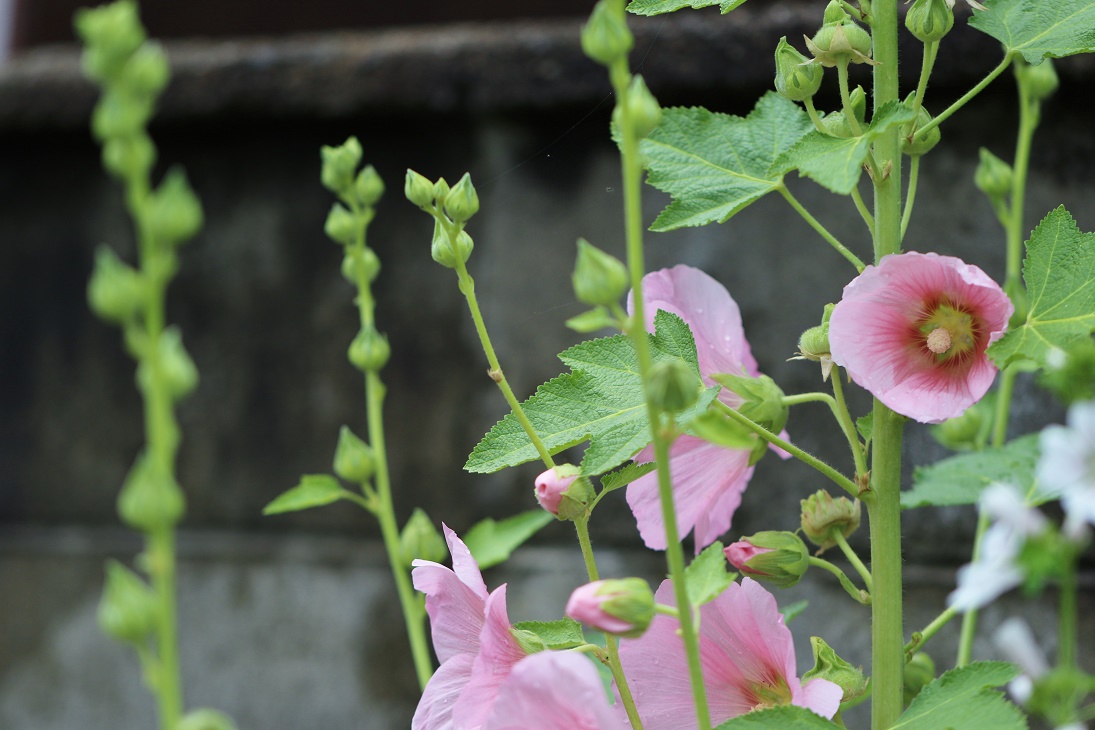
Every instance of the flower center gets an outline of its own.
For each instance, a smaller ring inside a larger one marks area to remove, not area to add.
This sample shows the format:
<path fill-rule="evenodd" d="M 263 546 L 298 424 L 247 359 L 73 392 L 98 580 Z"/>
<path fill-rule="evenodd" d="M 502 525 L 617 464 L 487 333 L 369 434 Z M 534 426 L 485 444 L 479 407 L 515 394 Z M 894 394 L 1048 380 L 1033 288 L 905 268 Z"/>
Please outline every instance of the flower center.
<path fill-rule="evenodd" d="M 941 327 L 931 331 L 927 337 L 926 344 L 929 350 L 938 355 L 946 353 L 952 345 L 953 338 L 948 330 Z"/>
<path fill-rule="evenodd" d="M 770 676 L 755 682 L 749 682 L 749 688 L 754 702 L 753 709 L 761 709 L 767 707 L 773 707 L 791 703 L 793 698 L 790 688 L 785 680 L 778 672 L 772 671 Z"/>
<path fill-rule="evenodd" d="M 937 362 L 943 362 L 962 357 L 976 348 L 980 332 L 979 321 L 970 313 L 945 304 L 939 304 L 919 325 L 918 330 L 924 337 L 924 345 L 934 356 Z"/>

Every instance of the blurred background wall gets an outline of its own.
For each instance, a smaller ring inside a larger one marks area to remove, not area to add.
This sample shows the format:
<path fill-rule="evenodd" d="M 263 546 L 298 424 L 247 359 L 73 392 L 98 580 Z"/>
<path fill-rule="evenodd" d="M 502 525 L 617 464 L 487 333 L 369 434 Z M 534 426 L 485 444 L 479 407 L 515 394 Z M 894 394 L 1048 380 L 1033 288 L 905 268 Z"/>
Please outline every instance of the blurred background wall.
<path fill-rule="evenodd" d="M 604 72 L 581 55 L 577 34 L 592 2 L 351 3 L 318 0 L 289 9 L 236 0 L 216 4 L 147 2 L 143 12 L 152 35 L 163 38 L 175 72 L 152 130 L 162 167 L 183 164 L 206 209 L 206 229 L 184 249 L 168 308 L 201 372 L 201 387 L 179 408 L 184 436 L 178 470 L 190 504 L 180 535 L 179 610 L 186 705 L 222 708 L 244 728 L 407 728 L 418 694 L 375 521 L 353 506 L 337 505 L 292 516 L 262 517 L 261 508 L 305 473 L 328 472 L 340 425 L 365 433 L 361 378 L 344 357 L 357 326 L 351 290 L 339 275 L 340 251 L 321 232 L 332 196 L 319 185 L 319 147 L 356 135 L 389 188 L 368 235 L 384 266 L 377 286 L 379 326 L 392 340 L 386 409 L 399 519 L 419 504 L 461 533 L 483 516 L 501 518 L 532 507 L 533 464 L 490 476 L 468 476 L 460 467 L 479 437 L 504 413 L 452 275 L 429 258 L 430 222 L 401 196 L 405 168 L 453 181 L 470 170 L 483 204 L 469 228 L 477 244 L 469 265 L 506 374 L 521 398 L 563 369 L 553 355 L 580 339 L 562 323 L 582 310 L 568 284 L 578 236 L 623 256 L 618 160 L 607 130 L 612 101 Z M 118 331 L 91 317 L 84 300 L 95 247 L 104 242 L 131 258 L 134 244 L 117 186 L 103 173 L 87 124 L 96 93 L 81 77 L 68 19 L 77 2 L 27 0 L 6 7 L 12 55 L 0 68 L 0 725 L 19 730 L 150 728 L 155 715 L 131 653 L 100 635 L 94 620 L 106 557 L 130 561 L 141 545 L 114 516 L 115 495 L 142 441 L 140 404 Z M 790 358 L 800 332 L 818 322 L 823 304 L 836 300 L 853 271 L 780 200 L 768 197 L 724 225 L 647 237 L 649 269 L 687 262 L 722 280 L 740 304 L 755 357 L 789 394 L 820 388 L 817 369 Z M 724 17 L 711 10 L 631 21 L 638 41 L 631 60 L 663 105 L 692 105 L 743 115 L 771 84 L 775 41 L 813 32 L 820 20 L 821 2 L 753 2 Z M 1003 278 L 1003 236 L 972 179 L 980 145 L 1010 160 L 1016 125 L 1013 84 L 1007 74 L 943 127 L 943 142 L 924 162 L 908 246 L 962 257 Z M 1028 225 L 1063 202 L 1085 230 L 1095 229 L 1090 60 L 1080 57 L 1057 64 L 1063 86 L 1044 114 L 1028 189 Z M 909 632 L 937 615 L 970 548 L 975 513 L 959 508 L 908 515 L 905 537 Z M 568 525 L 553 524 L 486 580 L 491 587 L 508 580 L 512 619 L 555 618 L 585 572 Z M 819 634 L 850 660 L 869 665 L 867 609 L 849 603 L 826 576 L 812 576 L 778 600 L 810 599 L 810 608 L 794 622 L 802 670 L 809 667 L 808 635 Z M 766 459 L 760 464 L 726 541 L 763 529 L 796 529 L 799 499 L 827 484 L 805 466 Z M 944 41 L 926 104 L 939 112 L 999 61 L 995 42 L 966 28 L 963 5 L 955 31 Z M 604 575 L 660 578 L 663 556 L 642 549 L 621 493 L 599 509 L 591 528 Z M 871 246 L 853 208 L 808 182 L 793 179 L 792 191 L 840 238 L 865 258 Z M 844 445 L 820 408 L 801 406 L 787 425 L 796 442 L 848 469 Z M 1050 650 L 1054 642 L 1053 606 L 1011 599 L 986 611 L 974 655 L 992 658 L 991 626 L 1012 610 L 1027 614 Z M 1022 386 L 1014 408 L 1017 434 L 1063 418 L 1059 405 Z M 909 467 L 944 455 L 922 427 L 912 425 L 905 440 Z M 1095 646 L 1095 601 L 1090 573 L 1084 577 L 1082 647 Z M 950 626 L 929 646 L 943 664 L 951 663 L 958 626 Z M 919 46 L 906 36 L 904 88 L 913 89 L 919 69 Z M 648 188 L 646 216 L 651 221 L 667 200 Z M 868 398 L 855 398 L 856 415 L 867 412 Z M 866 530 L 852 542 L 866 553 Z"/>

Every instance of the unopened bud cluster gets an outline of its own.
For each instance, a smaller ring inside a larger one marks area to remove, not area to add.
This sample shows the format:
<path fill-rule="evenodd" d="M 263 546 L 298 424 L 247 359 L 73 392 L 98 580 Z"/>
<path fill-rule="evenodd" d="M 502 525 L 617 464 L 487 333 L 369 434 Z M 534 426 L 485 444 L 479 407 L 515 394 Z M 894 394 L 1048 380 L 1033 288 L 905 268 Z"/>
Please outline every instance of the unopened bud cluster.
<path fill-rule="evenodd" d="M 431 257 L 445 268 L 456 269 L 468 261 L 474 246 L 472 238 L 464 229 L 467 221 L 478 212 L 480 205 L 478 195 L 469 173 L 465 173 L 455 185 L 450 187 L 443 177 L 434 182 L 413 170 L 407 169 L 404 192 L 407 199 L 434 218 L 435 224 L 431 246 Z"/>
<path fill-rule="evenodd" d="M 837 544 L 836 534 L 846 538 L 858 529 L 861 518 L 861 503 L 857 500 L 853 501 L 844 497 L 834 498 L 824 490 L 820 490 L 801 502 L 801 525 L 803 534 L 823 551 Z"/>
<path fill-rule="evenodd" d="M 817 62 L 826 67 L 834 67 L 851 63 L 863 63 L 876 64 L 871 58 L 872 41 L 869 33 L 851 19 L 838 0 L 832 0 L 826 8 L 823 25 L 812 38 L 806 38 L 807 47 L 814 56 Z"/>

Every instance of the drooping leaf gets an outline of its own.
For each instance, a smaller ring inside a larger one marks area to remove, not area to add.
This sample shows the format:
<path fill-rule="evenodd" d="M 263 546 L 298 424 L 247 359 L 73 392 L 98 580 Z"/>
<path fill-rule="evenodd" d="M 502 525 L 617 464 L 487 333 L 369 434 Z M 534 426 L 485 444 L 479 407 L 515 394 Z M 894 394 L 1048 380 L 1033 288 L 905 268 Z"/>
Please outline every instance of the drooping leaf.
<path fill-rule="evenodd" d="M 315 507 L 327 505 L 342 499 L 359 500 L 359 496 L 344 489 L 334 476 L 323 474 L 303 475 L 297 485 L 278 496 L 263 509 L 263 515 L 269 515 L 299 511 Z"/>
<path fill-rule="evenodd" d="M 501 563 L 508 559 L 514 550 L 555 519 L 551 514 L 544 510 L 539 509 L 523 512 L 500 521 L 488 518 L 476 523 L 462 538 L 482 570 Z"/>
<path fill-rule="evenodd" d="M 652 225 L 652 230 L 661 231 L 725 221 L 745 207 L 779 186 L 783 175 L 769 173 L 772 163 L 813 127 L 802 108 L 772 91 L 762 97 L 748 116 L 743 118 L 709 111 L 702 108 L 672 108 L 664 110 L 661 123 L 641 144 L 640 149 L 647 162 L 649 184 L 671 195 L 673 200 Z"/>
<path fill-rule="evenodd" d="M 1015 666 L 1004 662 L 977 662 L 946 672 L 921 690 L 891 730 L 938 730 L 942 728 L 959 728 L 971 730 L 1026 730 L 1027 724 L 1022 711 L 1004 698 L 1003 694 L 993 688 L 1003 685 L 1018 676 L 1019 672 Z"/>
<path fill-rule="evenodd" d="M 743 4 L 747 0 L 631 0 L 627 7 L 627 11 L 637 15 L 650 16 L 667 13 L 686 8 L 697 9 L 718 5 L 722 14 L 728 13 Z"/>
<path fill-rule="evenodd" d="M 809 603 L 807 599 L 803 599 L 783 606 L 779 609 L 784 619 L 784 623 L 788 624 L 793 620 L 804 612 L 808 607 Z"/>
<path fill-rule="evenodd" d="M 1029 312 L 1025 323 L 1009 332 L 988 348 L 988 354 L 1001 368 L 1017 360 L 1027 359 L 1044 366 L 1048 354 L 1055 348 L 1066 350 L 1095 331 L 1095 233 L 1082 233 L 1067 210 L 1062 206 L 1049 213 L 1032 233 L 1026 245 L 1027 252 L 1022 274 L 1028 291 Z"/>
<path fill-rule="evenodd" d="M 833 192 L 844 195 L 850 194 L 857 184 L 872 143 L 880 135 L 895 126 L 913 120 L 913 111 L 899 101 L 890 101 L 880 109 L 862 136 L 847 138 L 834 137 L 815 130 L 803 137 L 774 161 L 770 173 L 781 175 L 798 168 L 800 175 L 810 178 Z"/>
<path fill-rule="evenodd" d="M 1056 58 L 1095 51 L 1095 0 L 985 0 L 987 11 L 975 13 L 970 21 L 971 26 L 999 40 L 1009 51 L 1021 53 L 1027 62 L 1036 65 L 1048 57 Z"/>
<path fill-rule="evenodd" d="M 525 621 L 514 624 L 514 628 L 534 634 L 545 644 L 548 649 L 557 650 L 563 650 L 580 646 L 586 643 L 581 624 L 569 618 L 564 618 L 559 620 L 549 621 Z"/>
<path fill-rule="evenodd" d="M 558 355 L 572 371 L 544 383 L 523 405 L 524 412 L 546 446 L 553 454 L 586 440 L 590 441 L 581 464 L 583 474 L 592 476 L 603 473 L 623 463 L 651 441 L 647 412 L 637 358 L 630 340 L 624 334 L 580 343 Z M 489 473 L 538 458 L 538 454 L 516 417 L 511 412 L 492 428 L 472 451 L 464 468 L 473 473 Z M 659 310 L 655 318 L 656 335 L 648 335 L 654 363 L 680 357 L 699 376 L 695 344 L 688 326 L 677 316 Z M 706 409 L 717 393 L 717 387 L 702 392 L 697 404 L 677 415 L 677 422 L 683 426 Z"/>
<path fill-rule="evenodd" d="M 656 469 L 656 464 L 652 462 L 642 464 L 630 463 L 618 470 L 604 475 L 601 480 L 602 491 L 607 492 L 623 487 L 650 473 Z"/>
<path fill-rule="evenodd" d="M 729 720 L 717 726 L 714 730 L 830 730 L 841 727 L 806 708 L 793 705 L 783 705 L 752 711 Z"/>
<path fill-rule="evenodd" d="M 716 541 L 701 552 L 685 569 L 685 585 L 692 607 L 698 607 L 715 599 L 730 586 L 737 574 L 727 571 L 727 562 L 721 542 Z"/>
<path fill-rule="evenodd" d="M 906 509 L 915 507 L 972 504 L 977 502 L 982 491 L 992 483 L 1003 482 L 1015 485 L 1025 493 L 1030 504 L 1039 504 L 1050 498 L 1039 491 L 1035 476 L 1035 469 L 1040 453 L 1038 434 L 1029 434 L 1014 440 L 999 448 L 989 448 L 982 451 L 953 456 L 925 467 L 918 467 L 914 472 L 912 489 L 901 493 L 901 505 Z"/>

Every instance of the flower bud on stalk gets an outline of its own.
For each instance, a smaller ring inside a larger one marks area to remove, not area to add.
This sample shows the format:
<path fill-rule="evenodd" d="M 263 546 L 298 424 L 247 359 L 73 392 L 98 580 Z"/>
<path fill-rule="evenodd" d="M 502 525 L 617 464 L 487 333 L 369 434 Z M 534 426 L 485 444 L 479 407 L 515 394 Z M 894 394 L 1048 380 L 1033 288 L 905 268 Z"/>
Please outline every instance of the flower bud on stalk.
<path fill-rule="evenodd" d="M 340 203 L 334 203 L 331 208 L 325 221 L 324 232 L 332 241 L 344 246 L 351 246 L 355 241 L 359 228 L 354 215 Z"/>
<path fill-rule="evenodd" d="M 581 45 L 586 56 L 603 65 L 609 66 L 617 59 L 628 54 L 634 45 L 634 39 L 624 19 L 614 13 L 607 0 L 599 0 L 581 33 Z"/>
<path fill-rule="evenodd" d="M 849 63 L 865 63 L 877 65 L 870 57 L 872 43 L 870 34 L 851 19 L 836 0 L 832 0 L 826 8 L 824 23 L 813 38 L 805 37 L 807 47 L 821 65 L 831 67 Z"/>
<path fill-rule="evenodd" d="M 1013 174 L 1012 167 L 1007 163 L 992 153 L 987 148 L 981 147 L 980 152 L 980 161 L 974 176 L 975 185 L 995 204 L 1005 202 L 1011 190 Z"/>
<path fill-rule="evenodd" d="M 831 534 L 838 530 L 844 537 L 848 537 L 858 529 L 861 518 L 861 504 L 858 500 L 852 501 L 844 497 L 834 499 L 826 490 L 820 490 L 801 502 L 801 525 L 803 532 L 814 544 L 819 546 L 820 552 L 837 545 Z"/>
<path fill-rule="evenodd" d="M 822 124 L 830 134 L 843 138 L 849 138 L 857 136 L 842 110 L 828 114 L 822 118 Z M 862 86 L 857 86 L 849 95 L 850 105 L 853 113 L 861 128 L 865 125 L 866 94 Z"/>
<path fill-rule="evenodd" d="M 161 46 L 155 43 L 145 43 L 130 57 L 120 70 L 117 81 L 118 86 L 126 92 L 135 95 L 157 95 L 165 88 L 170 78 L 170 68 L 166 55 Z"/>
<path fill-rule="evenodd" d="M 458 232 L 454 245 L 450 244 L 449 235 L 439 220 L 435 220 L 434 232 L 431 247 L 431 256 L 437 263 L 454 270 L 457 266 L 457 256 L 459 256 L 462 262 L 466 263 L 474 247 L 473 238 L 462 229 Z"/>
<path fill-rule="evenodd" d="M 117 507 L 120 518 L 130 527 L 148 533 L 177 524 L 185 512 L 185 497 L 171 474 L 157 468 L 143 453 L 138 458 L 128 475 L 117 500 Z"/>
<path fill-rule="evenodd" d="M 574 271 L 572 275 L 572 282 L 576 297 L 581 302 L 592 305 L 607 305 L 618 303 L 620 298 L 628 290 L 629 281 L 627 269 L 621 261 L 597 248 L 584 239 L 579 238 L 577 242 L 578 252 Z"/>
<path fill-rule="evenodd" d="M 347 249 L 341 265 L 341 273 L 348 282 L 355 285 L 359 282 L 358 276 L 362 275 L 367 282 L 373 282 L 379 273 L 381 266 L 379 259 L 374 251 L 368 247 L 364 247 L 359 250 Z"/>
<path fill-rule="evenodd" d="M 732 544 L 723 549 L 728 561 L 744 574 L 757 580 L 783 588 L 796 585 L 809 567 L 809 549 L 795 533 L 775 531 L 762 531 Z"/>
<path fill-rule="evenodd" d="M 968 408 L 962 415 L 947 420 L 931 427 L 931 432 L 936 441 L 947 448 L 956 451 L 969 451 L 978 447 L 981 435 L 987 425 L 985 415 L 985 408 L 982 401 Z"/>
<path fill-rule="evenodd" d="M 368 207 L 376 204 L 385 192 L 385 185 L 373 165 L 368 164 L 358 174 L 353 183 L 353 191 L 355 196 L 360 204 Z"/>
<path fill-rule="evenodd" d="M 662 109 L 655 98 L 648 89 L 642 76 L 637 74 L 632 80 L 623 97 L 622 104 L 617 105 L 613 113 L 613 120 L 618 126 L 621 122 L 620 115 L 622 106 L 626 108 L 630 122 L 638 138 L 645 138 L 660 124 Z"/>
<path fill-rule="evenodd" d="M 595 581 L 575 589 L 567 603 L 565 611 L 567 616 L 586 625 L 601 631 L 626 638 L 636 638 L 644 633 L 653 619 L 655 599 L 648 583 L 640 578 L 619 579 Z"/>
<path fill-rule="evenodd" d="M 386 337 L 380 333 L 373 326 L 360 331 L 351 343 L 348 352 L 348 358 L 353 365 L 363 372 L 378 371 L 384 367 L 390 356 L 390 347 Z"/>
<path fill-rule="evenodd" d="M 938 126 L 932 128 L 925 134 L 920 134 L 919 130 L 927 126 L 932 120 L 932 115 L 921 105 L 916 119 L 903 125 L 900 132 L 901 140 L 901 150 L 903 154 L 913 157 L 923 155 L 929 152 L 937 145 L 941 138 L 941 133 Z M 911 106 L 914 100 L 915 93 L 911 93 L 906 99 L 905 104 Z"/>
<path fill-rule="evenodd" d="M 822 69 L 811 63 L 809 59 L 788 43 L 785 36 L 780 39 L 775 52 L 775 88 L 779 94 L 792 101 L 800 102 L 812 98 L 819 89 L 824 75 Z"/>
<path fill-rule="evenodd" d="M 108 321 L 123 323 L 129 321 L 144 307 L 147 297 L 147 287 L 145 279 L 139 272 L 120 260 L 111 248 L 102 245 L 97 251 L 93 273 L 89 282 L 87 294 L 90 308 L 99 316 Z"/>
<path fill-rule="evenodd" d="M 443 562 L 448 554 L 446 544 L 427 514 L 421 508 L 415 508 L 400 534 L 400 550 L 404 566 L 410 568 L 413 560 L 420 559 L 435 562 Z"/>
<path fill-rule="evenodd" d="M 153 104 L 150 98 L 130 95 L 108 89 L 103 94 L 93 110 L 91 124 L 93 134 L 98 141 L 105 142 L 111 139 L 126 138 L 143 132 L 153 112 Z"/>
<path fill-rule="evenodd" d="M 375 457 L 372 448 L 353 433 L 350 428 L 344 425 L 340 430 L 338 442 L 333 461 L 333 469 L 336 475 L 349 482 L 362 483 L 368 480 L 373 474 L 375 470 Z"/>
<path fill-rule="evenodd" d="M 139 20 L 137 2 L 116 2 L 92 9 L 80 8 L 74 16 L 74 25 L 77 33 L 87 46 L 82 62 L 85 73 L 94 80 L 104 82 L 117 76 L 126 60 L 146 41 L 146 34 Z"/>
<path fill-rule="evenodd" d="M 678 413 L 693 405 L 698 399 L 701 384 L 698 377 L 686 363 L 678 357 L 673 359 L 657 363 L 651 368 L 646 390 L 649 401 L 658 409 L 667 413 Z"/>
<path fill-rule="evenodd" d="M 408 168 L 406 176 L 404 192 L 407 199 L 419 207 L 425 209 L 433 204 L 434 200 L 433 184 L 424 176 Z"/>
<path fill-rule="evenodd" d="M 203 210 L 199 200 L 189 185 L 185 172 L 180 168 L 172 168 L 165 176 L 163 180 L 151 197 L 147 213 L 147 223 L 150 234 L 165 244 L 180 244 L 192 238 L 203 226 Z"/>
<path fill-rule="evenodd" d="M 1029 64 L 1021 57 L 1017 57 L 1014 67 L 1017 78 L 1025 82 L 1028 92 L 1034 101 L 1039 102 L 1043 101 L 1052 95 L 1059 86 L 1059 80 L 1052 62 L 1049 58 L 1036 65 Z"/>
<path fill-rule="evenodd" d="M 861 667 L 855 667 L 837 655 L 835 651 L 821 638 L 815 636 L 810 639 L 815 662 L 814 667 L 802 676 L 803 683 L 815 678 L 821 678 L 832 682 L 840 686 L 843 691 L 841 703 L 846 703 L 863 695 L 866 691 L 868 680 Z"/>
<path fill-rule="evenodd" d="M 584 516 L 594 495 L 592 486 L 587 478 L 581 477 L 579 467 L 569 464 L 563 464 L 544 471 L 535 479 L 535 495 L 540 505 L 547 511 L 561 520 L 572 520 Z"/>
<path fill-rule="evenodd" d="M 950 31 L 954 23 L 953 11 L 945 0 L 916 0 L 907 12 L 905 22 L 907 29 L 919 40 L 926 43 L 939 41 Z"/>
<path fill-rule="evenodd" d="M 102 162 L 107 171 L 122 179 L 147 176 L 156 160 L 156 150 L 149 137 L 142 132 L 124 137 L 110 138 L 104 142 L 102 150 Z"/>
<path fill-rule="evenodd" d="M 362 159 L 363 150 L 356 137 L 349 137 L 343 145 L 337 147 L 323 146 L 321 150 L 322 165 L 321 172 L 321 183 L 330 191 L 337 194 L 343 194 L 353 185 L 355 172 Z"/>
<path fill-rule="evenodd" d="M 137 644 L 144 642 L 155 629 L 157 612 L 155 595 L 145 582 L 131 570 L 117 561 L 111 560 L 106 565 L 106 581 L 103 594 L 98 607 L 97 616 L 100 628 L 106 633 L 119 641 Z"/>
<path fill-rule="evenodd" d="M 477 193 L 471 180 L 469 173 L 465 173 L 455 185 L 445 195 L 443 201 L 445 213 L 456 223 L 464 223 L 477 213 L 480 205 Z"/>

